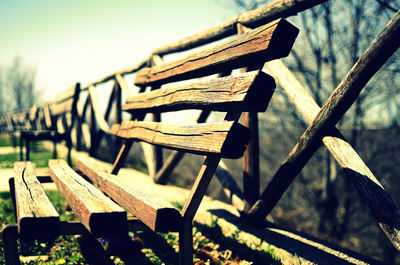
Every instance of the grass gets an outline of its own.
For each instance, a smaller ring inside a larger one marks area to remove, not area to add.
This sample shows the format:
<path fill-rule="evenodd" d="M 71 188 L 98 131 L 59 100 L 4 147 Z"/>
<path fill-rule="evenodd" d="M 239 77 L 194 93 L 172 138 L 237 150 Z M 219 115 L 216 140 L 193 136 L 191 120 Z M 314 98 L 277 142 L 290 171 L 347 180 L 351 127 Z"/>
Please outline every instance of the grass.
<path fill-rule="evenodd" d="M 237 241 L 233 238 L 226 238 L 222 233 L 220 228 L 217 224 L 212 226 L 196 225 L 193 230 L 193 240 L 195 252 L 194 259 L 199 264 L 226 264 L 230 261 L 239 260 L 238 263 L 229 263 L 230 264 L 281 264 L 272 259 L 270 255 L 264 255 L 262 259 L 255 259 L 254 263 L 245 260 L 253 260 L 255 252 L 263 253 L 260 251 L 256 251 L 249 248 L 242 243 Z M 125 264 L 124 260 L 141 260 L 140 264 L 155 264 L 159 265 L 164 264 L 175 264 L 174 256 L 176 257 L 175 252 L 179 251 L 178 237 L 177 233 L 156 234 L 151 231 L 140 231 L 135 233 L 135 239 L 131 233 L 131 240 L 128 244 L 139 246 L 136 251 L 129 251 L 128 256 L 123 257 L 111 256 L 112 261 L 116 264 Z M 32 256 L 41 255 L 47 255 L 46 260 L 36 259 L 32 259 L 28 261 L 22 261 L 22 264 L 87 264 L 78 236 L 61 236 L 49 243 L 45 243 L 33 242 L 26 251 Z M 46 191 L 49 198 L 59 213 L 61 221 L 74 220 L 75 217 L 67 205 L 64 199 L 58 191 Z M 3 226 L 6 224 L 15 223 L 15 218 L 13 213 L 11 200 L 9 192 L 0 192 L 0 222 Z M 4 264 L 4 256 L 2 244 L 0 242 L 0 264 Z M 181 206 L 180 202 L 175 205 Z M 108 244 L 103 247 L 107 249 Z M 122 247 L 118 245 L 118 250 Z M 165 249 L 169 248 L 169 252 Z M 143 245 L 147 246 L 145 249 Z M 240 261 L 238 258 L 240 254 Z"/>
<path fill-rule="evenodd" d="M 0 134 L 0 147 L 2 147 L 13 146 L 12 142 L 12 138 L 7 134 Z M 15 145 L 18 146 L 18 138 L 14 139 L 16 140 Z"/>
<path fill-rule="evenodd" d="M 31 161 L 36 164 L 36 168 L 47 167 L 48 165 L 48 160 L 53 158 L 53 153 L 49 151 L 45 150 L 47 151 L 31 152 L 30 155 L 30 161 Z M 13 166 L 14 162 L 19 161 L 19 154 L 18 152 L 14 152 L 12 153 L 4 154 L 0 154 L 0 169 L 4 169 L 13 168 Z"/>

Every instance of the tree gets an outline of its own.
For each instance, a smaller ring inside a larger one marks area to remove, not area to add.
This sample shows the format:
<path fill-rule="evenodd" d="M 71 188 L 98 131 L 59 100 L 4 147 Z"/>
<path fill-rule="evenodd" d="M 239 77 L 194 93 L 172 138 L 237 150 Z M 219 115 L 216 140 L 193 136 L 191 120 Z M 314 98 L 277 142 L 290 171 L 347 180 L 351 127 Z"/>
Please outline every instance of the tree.
<path fill-rule="evenodd" d="M 5 76 L 5 83 L 4 85 L 10 93 L 7 93 L 8 97 L 6 99 L 10 104 L 11 108 L 17 110 L 26 109 L 34 105 L 37 101 L 39 97 L 39 93 L 35 89 L 36 69 L 26 66 L 21 56 L 15 56 L 10 66 L 6 69 Z"/>
<path fill-rule="evenodd" d="M 329 1 L 288 19 L 300 29 L 300 34 L 290 55 L 285 61 L 288 66 L 309 90 L 318 104 L 322 106 L 330 94 L 363 52 L 400 7 L 399 1 L 361 0 L 343 0 L 339 1 Z M 370 236 L 379 236 L 380 230 L 373 228 L 374 224 L 352 185 L 346 177 L 342 176 L 329 152 L 322 147 L 301 173 L 273 214 L 278 220 L 281 216 L 280 209 L 285 209 L 286 217 L 288 211 L 297 212 L 306 226 L 302 228 L 308 232 L 321 234 L 348 247 L 355 234 L 361 235 L 368 231 Z M 373 161 L 377 156 L 385 157 L 388 150 L 395 151 L 399 148 L 390 148 L 379 139 L 379 145 L 372 145 L 365 140 L 372 141 L 365 129 L 399 126 L 400 78 L 400 64 L 398 51 L 367 85 L 353 106 L 341 121 L 339 125 L 354 148 L 361 151 L 360 155 L 366 159 L 366 163 L 374 166 L 380 177 L 393 175 Z M 306 124 L 281 90 L 277 88 L 267 114 L 262 116 L 260 126 L 262 163 L 266 163 L 262 175 L 266 176 L 263 182 L 268 182 L 268 177 L 272 175 L 293 146 L 304 129 Z M 394 257 L 388 244 L 366 245 L 364 241 L 358 239 L 358 250 L 386 258 L 388 262 L 393 262 Z M 241 12 L 259 7 L 270 1 L 248 0 L 232 0 L 235 6 Z M 319 225 L 308 225 L 314 223 L 317 217 Z M 371 253 L 380 249 L 380 253 Z M 377 131 L 377 137 L 382 138 Z M 366 148 L 368 143 L 370 148 Z"/>

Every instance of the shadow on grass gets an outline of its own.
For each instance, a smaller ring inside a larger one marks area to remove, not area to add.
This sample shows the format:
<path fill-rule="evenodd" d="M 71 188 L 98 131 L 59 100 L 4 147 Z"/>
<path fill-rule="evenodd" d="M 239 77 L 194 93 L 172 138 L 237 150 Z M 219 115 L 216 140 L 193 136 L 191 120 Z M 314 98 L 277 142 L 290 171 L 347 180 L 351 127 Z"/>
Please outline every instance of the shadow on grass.
<path fill-rule="evenodd" d="M 220 251 L 227 250 L 231 250 L 234 254 L 239 256 L 239 258 L 244 260 L 251 261 L 253 265 L 264 264 L 281 264 L 274 256 L 273 250 L 266 251 L 253 249 L 249 247 L 243 242 L 241 242 L 234 238 L 226 237 L 223 233 L 221 229 L 218 225 L 211 227 L 207 225 L 196 223 L 196 227 L 202 234 L 216 243 L 220 245 Z"/>
<path fill-rule="evenodd" d="M 318 239 L 302 233 L 295 231 L 284 230 L 272 227 L 271 223 L 266 222 L 264 227 L 251 227 L 243 218 L 239 218 L 225 210 L 217 209 L 208 211 L 217 218 L 223 219 L 238 226 L 240 230 L 251 234 L 266 241 L 269 244 L 273 245 L 290 253 L 295 254 L 317 264 L 354 264 L 354 262 L 350 262 L 332 253 L 335 252 L 342 257 L 346 257 L 354 261 L 356 260 L 361 263 L 363 262 L 367 264 L 378 264 L 383 265 L 384 263 L 358 253 Z"/>

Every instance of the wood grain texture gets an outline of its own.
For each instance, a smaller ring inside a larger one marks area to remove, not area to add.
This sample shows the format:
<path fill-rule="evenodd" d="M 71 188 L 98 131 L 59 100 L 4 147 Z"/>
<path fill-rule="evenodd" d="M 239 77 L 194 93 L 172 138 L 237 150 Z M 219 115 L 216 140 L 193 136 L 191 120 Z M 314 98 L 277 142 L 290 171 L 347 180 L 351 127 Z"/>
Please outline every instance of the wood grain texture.
<path fill-rule="evenodd" d="M 173 111 L 185 109 L 196 109 L 226 111 L 236 110 L 265 112 L 275 87 L 274 79 L 262 72 L 258 71 L 243 73 L 237 76 L 230 76 L 210 79 L 178 85 L 172 85 L 145 93 L 137 94 L 128 98 L 122 109 L 126 111 L 136 111 L 159 112 Z"/>
<path fill-rule="evenodd" d="M 295 39 L 298 33 L 298 29 L 282 18 L 261 27 L 240 35 L 206 50 L 194 53 L 182 59 L 157 66 L 140 70 L 136 75 L 135 84 L 141 86 L 165 82 L 163 83 L 208 75 L 214 73 L 223 72 L 229 69 L 233 69 L 243 67 L 270 60 L 287 56 L 291 49 Z"/>
<path fill-rule="evenodd" d="M 192 153 L 205 155 L 212 153 L 217 153 L 227 158 L 237 158 L 242 156 L 250 136 L 250 131 L 246 127 L 234 122 L 227 122 L 200 124 L 185 125 L 179 124 L 171 124 L 151 122 L 129 121 L 125 121 L 120 125 L 114 125 L 111 130 L 111 133 L 122 138 L 129 139 L 136 139 L 164 147 L 179 150 L 183 150 Z"/>
<path fill-rule="evenodd" d="M 28 240 L 36 239 L 43 240 L 47 240 L 54 239 L 58 232 L 59 216 L 53 205 L 52 205 L 39 181 L 37 179 L 32 164 L 29 162 L 16 162 L 14 165 L 14 179 L 16 204 L 17 220 L 18 228 L 21 238 Z"/>
<path fill-rule="evenodd" d="M 385 223 L 394 226 L 400 226 L 400 214 L 398 209 L 390 197 L 384 189 L 382 185 L 340 132 L 337 128 L 332 128 L 328 134 L 330 136 L 324 136 L 322 140 L 324 144 L 329 150 L 345 173 L 353 182 L 358 191 L 370 209 L 372 214 L 386 233 L 386 230 L 395 231 L 395 228 L 385 228 Z M 268 70 L 284 89 L 290 99 L 308 123 L 312 123 L 320 108 L 312 97 L 285 65 L 279 60 L 265 64 Z M 388 237 L 393 241 L 393 235 Z"/>
<path fill-rule="evenodd" d="M 106 237 L 108 236 L 127 233 L 127 223 L 126 212 L 120 207 L 113 202 L 101 192 L 71 169 L 65 161 L 61 160 L 50 160 L 49 163 L 50 176 L 56 185 L 58 189 L 70 206 L 74 213 L 88 230 L 96 237 Z"/>
<path fill-rule="evenodd" d="M 86 158 L 78 161 L 77 168 L 80 170 L 93 181 L 93 183 L 106 193 L 120 205 L 126 209 L 154 231 L 163 232 L 173 231 L 178 232 L 179 228 L 182 224 L 182 217 L 177 209 L 156 196 L 139 189 L 135 188 L 134 184 L 121 181 L 117 176 L 105 172 L 106 168 L 101 169 L 91 158 Z"/>

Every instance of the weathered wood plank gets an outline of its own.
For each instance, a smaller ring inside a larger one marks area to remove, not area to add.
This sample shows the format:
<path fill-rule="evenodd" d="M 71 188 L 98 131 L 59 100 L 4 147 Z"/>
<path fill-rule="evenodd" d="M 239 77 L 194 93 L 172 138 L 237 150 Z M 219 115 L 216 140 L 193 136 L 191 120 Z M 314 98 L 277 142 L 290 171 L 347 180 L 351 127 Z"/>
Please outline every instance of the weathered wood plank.
<path fill-rule="evenodd" d="M 18 227 L 21 238 L 28 240 L 36 239 L 43 240 L 49 240 L 54 238 L 58 234 L 59 216 L 57 212 L 45 193 L 43 188 L 37 178 L 31 162 L 15 162 L 14 167 L 14 176 L 15 194 L 17 218 Z"/>
<path fill-rule="evenodd" d="M 179 163 L 183 157 L 184 157 L 185 153 L 184 151 L 173 151 L 163 164 L 162 168 L 158 171 L 154 178 L 154 182 L 160 184 L 166 184 L 167 179 L 174 169 Z M 197 119 L 197 123 L 202 123 L 206 122 L 206 121 L 209 116 L 211 112 L 209 111 L 202 111 Z"/>
<path fill-rule="evenodd" d="M 356 99 L 359 94 L 369 80 L 398 48 L 400 45 L 400 12 L 398 12 L 360 58 L 335 90 L 321 109 L 312 123 L 307 129 L 289 155 L 278 170 L 269 184 L 262 194 L 260 200 L 254 205 L 250 211 L 251 214 L 259 219 L 263 219 L 280 199 L 282 195 L 293 179 L 307 162 L 318 148 L 322 142 L 323 137 L 327 135 Z M 374 206 L 373 210 L 385 209 L 385 216 L 389 214 L 390 218 L 388 218 L 374 214 L 383 229 L 395 246 L 400 250 L 400 232 L 398 228 L 400 225 L 400 214 L 397 208 L 391 200 L 383 191 L 382 187 L 376 183 L 373 179 L 366 177 L 359 176 L 358 171 L 349 167 L 348 172 L 354 171 L 355 181 L 359 191 L 366 196 L 367 202 Z M 371 191 L 381 195 L 380 200 L 370 196 Z M 364 187 L 369 187 L 369 189 L 363 190 Z"/>
<path fill-rule="evenodd" d="M 247 73 L 243 73 L 237 76 L 230 76 L 210 79 L 205 81 L 188 83 L 181 85 L 171 85 L 164 88 L 144 93 L 137 94 L 128 98 L 122 109 L 126 111 L 138 111 L 159 112 L 174 111 L 188 108 L 193 109 L 228 111 L 232 110 L 265 111 L 276 84 L 272 78 L 263 72 L 257 71 Z"/>
<path fill-rule="evenodd" d="M 179 60 L 148 68 L 143 69 L 136 74 L 135 84 L 140 86 L 164 82 L 176 81 L 225 71 L 228 69 L 233 69 L 255 64 L 258 62 L 264 62 L 270 60 L 287 56 L 291 49 L 299 30 L 284 19 L 280 19 L 219 44 L 209 49 L 195 53 Z"/>
<path fill-rule="evenodd" d="M 92 159 L 90 157 L 81 159 L 77 163 L 77 168 L 81 171 L 93 181 L 93 183 L 110 196 L 115 201 L 134 215 L 150 228 L 155 231 L 162 232 L 172 231 L 177 232 L 182 223 L 182 217 L 177 209 L 158 197 L 138 189 L 130 182 L 125 182 L 116 176 L 105 172 L 108 168 L 101 167 Z"/>
<path fill-rule="evenodd" d="M 75 214 L 89 231 L 96 237 L 102 237 L 127 233 L 127 221 L 126 212 L 88 182 L 71 169 L 65 161 L 61 160 L 50 160 L 49 165 L 50 175 L 55 184 L 57 185 L 58 189 L 66 200 Z"/>
<path fill-rule="evenodd" d="M 249 129 L 235 122 L 224 122 L 203 124 L 181 125 L 170 124 L 151 122 L 125 121 L 120 125 L 114 125 L 110 132 L 122 138 L 131 139 L 138 139 L 156 145 L 158 145 L 173 149 L 182 150 L 193 153 L 200 154 L 218 153 L 227 158 L 239 158 L 243 153 L 250 136 Z"/>

